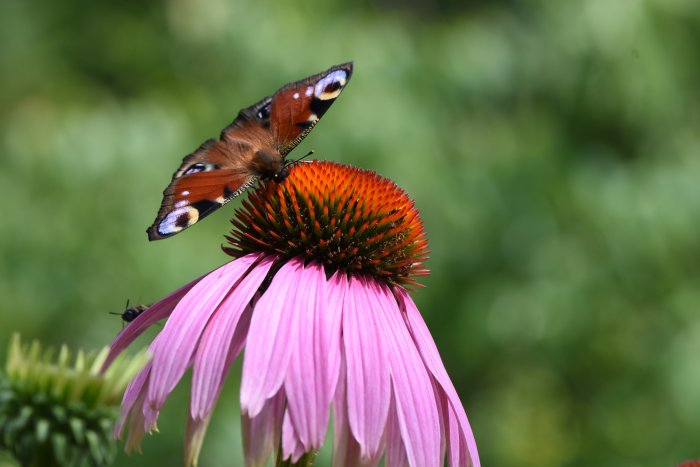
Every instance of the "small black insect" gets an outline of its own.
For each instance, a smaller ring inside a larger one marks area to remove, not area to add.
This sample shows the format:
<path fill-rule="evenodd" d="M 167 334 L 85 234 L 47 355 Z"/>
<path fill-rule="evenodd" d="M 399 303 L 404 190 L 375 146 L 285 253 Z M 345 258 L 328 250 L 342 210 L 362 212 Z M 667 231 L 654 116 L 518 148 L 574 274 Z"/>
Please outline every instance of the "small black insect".
<path fill-rule="evenodd" d="M 108 312 L 111 314 L 120 315 L 126 325 L 134 320 L 142 313 L 148 308 L 148 306 L 139 304 L 129 307 L 129 300 L 127 300 L 124 312 Z"/>

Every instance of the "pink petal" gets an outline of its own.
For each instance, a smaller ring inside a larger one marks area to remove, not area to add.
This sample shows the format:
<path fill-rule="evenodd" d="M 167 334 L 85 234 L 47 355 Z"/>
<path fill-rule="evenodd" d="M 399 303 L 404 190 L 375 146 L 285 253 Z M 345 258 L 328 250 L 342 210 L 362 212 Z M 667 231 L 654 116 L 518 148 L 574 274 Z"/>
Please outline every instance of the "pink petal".
<path fill-rule="evenodd" d="M 438 410 L 438 417 L 440 424 L 440 458 L 444 464 L 444 462 L 447 446 L 448 427 L 446 425 L 448 422 L 447 412 L 449 403 L 445 393 L 431 375 L 431 383 L 435 399 L 435 403 Z"/>
<path fill-rule="evenodd" d="M 233 337 L 244 311 L 265 278 L 273 262 L 273 258 L 266 258 L 253 268 L 228 295 L 223 301 L 205 328 L 194 358 L 192 392 L 192 397 L 190 411 L 192 418 L 196 420 L 207 418 L 211 411 L 223 384 L 225 375 L 230 367 L 232 360 L 227 357 L 234 346 Z"/>
<path fill-rule="evenodd" d="M 305 451 L 319 450 L 324 440 L 327 428 L 331 402 L 335 390 L 340 360 L 340 343 L 341 306 L 347 281 L 335 279 L 331 284 L 327 282 L 323 266 L 317 263 L 308 265 L 301 273 L 299 287 L 305 291 L 304 295 L 298 294 L 304 300 L 297 300 L 296 305 L 300 315 L 298 321 L 298 338 L 291 345 L 293 349 L 285 382 L 289 414 L 294 425 L 295 431 Z"/>
<path fill-rule="evenodd" d="M 327 291 L 328 293 L 325 312 L 324 323 L 330 330 L 326 335 L 326 339 L 322 339 L 318 342 L 322 349 L 321 352 L 328 352 L 327 380 L 327 386 L 326 390 L 328 404 L 332 401 L 335 393 L 338 379 L 341 371 L 342 353 L 342 309 L 348 287 L 348 282 L 347 275 L 343 272 L 337 272 L 329 279 Z"/>
<path fill-rule="evenodd" d="M 253 418 L 261 411 L 265 401 L 277 393 L 281 386 L 290 360 L 292 344 L 296 342 L 298 327 L 295 322 L 297 314 L 295 306 L 299 279 L 304 264 L 297 259 L 292 259 L 283 265 L 275 275 L 270 285 L 255 306 L 247 338 L 246 350 L 244 356 L 240 394 L 242 412 Z M 302 290 L 300 294 L 300 300 L 306 299 Z"/>
<path fill-rule="evenodd" d="M 258 255 L 249 255 L 228 263 L 201 279 L 177 305 L 157 339 L 152 345 L 153 363 L 152 376 L 148 392 L 148 401 L 153 410 L 158 410 L 163 404 L 166 398 L 183 375 L 189 364 L 202 332 L 209 319 L 224 298 L 258 259 Z"/>
<path fill-rule="evenodd" d="M 381 457 L 382 451 L 381 447 L 374 457 L 364 462 L 361 461 L 361 447 L 352 435 L 348 421 L 346 392 L 345 375 L 345 363 L 341 361 L 341 366 L 340 375 L 338 379 L 336 392 L 333 401 L 333 434 L 334 438 L 333 447 L 333 459 L 332 466 L 340 467 L 377 466 Z"/>
<path fill-rule="evenodd" d="M 285 410 L 282 428 L 282 460 L 291 460 L 292 464 L 297 463 L 301 456 L 305 453 L 305 449 L 298 436 L 291 421 L 288 410 Z"/>
<path fill-rule="evenodd" d="M 468 458 L 474 467 L 481 467 L 476 443 L 469 423 L 466 414 L 455 389 L 440 358 L 438 350 L 420 313 L 405 289 L 397 288 L 396 292 L 405 310 L 408 323 L 414 341 L 426 366 L 440 385 L 447 395 L 452 412 L 457 418 L 462 434 L 466 441 L 468 452 Z M 450 452 L 460 448 L 450 442 Z M 459 465 L 469 465 L 465 463 Z"/>
<path fill-rule="evenodd" d="M 448 423 L 447 436 L 449 448 L 449 465 L 452 467 L 459 467 L 469 465 L 469 455 L 465 437 L 464 437 L 460 428 L 458 419 L 448 400 L 445 395 L 445 404 L 448 414 Z"/>
<path fill-rule="evenodd" d="M 365 284 L 356 278 L 351 277 L 343 306 L 343 335 L 345 360 L 347 371 L 346 385 L 348 422 L 354 437 L 361 447 L 361 457 L 367 461 L 379 452 L 384 431 L 390 402 L 390 372 L 384 335 L 380 332 L 377 315 L 381 312 L 381 308 L 371 301 Z"/>
<path fill-rule="evenodd" d="M 136 400 L 133 406 L 133 410 L 129 422 L 128 436 L 125 445 L 125 450 L 128 454 L 132 449 L 136 449 L 137 452 L 141 452 L 141 441 L 146 432 L 144 420 L 143 410 L 142 410 L 145 399 L 145 394 L 143 391 Z"/>
<path fill-rule="evenodd" d="M 357 446 L 355 458 L 359 458 L 359 446 L 351 435 L 347 419 L 347 409 L 345 385 L 345 376 L 346 370 L 342 356 L 342 347 L 341 350 L 341 363 L 340 372 L 333 401 L 333 461 L 332 465 L 337 466 L 345 466 L 348 453 L 351 443 Z"/>
<path fill-rule="evenodd" d="M 238 324 L 234 333 L 229 351 L 226 357 L 224 368 L 224 376 L 228 372 L 233 362 L 239 354 L 245 345 L 248 332 L 252 315 L 254 309 L 254 305 L 261 294 L 258 291 L 244 311 L 239 319 Z"/>
<path fill-rule="evenodd" d="M 206 418 L 195 420 L 190 416 L 188 416 L 186 427 L 184 454 L 184 465 L 188 467 L 197 465 L 207 428 L 209 421 L 209 417 Z"/>
<path fill-rule="evenodd" d="M 157 431 L 157 420 L 159 416 L 160 409 L 153 406 L 146 401 L 142 409 L 142 411 L 144 418 L 144 429 L 150 433 L 153 429 Z M 150 378 L 146 386 L 150 386 L 152 384 Z M 148 398 L 148 394 L 146 391 L 146 399 Z"/>
<path fill-rule="evenodd" d="M 281 390 L 278 395 L 267 400 L 263 408 L 257 416 L 251 419 L 245 414 L 241 414 L 241 419 L 245 460 L 245 465 L 249 467 L 254 466 L 264 466 L 271 452 L 275 452 L 279 445 L 281 437 L 281 431 L 285 400 L 284 395 Z"/>
<path fill-rule="evenodd" d="M 144 366 L 144 367 L 129 383 L 126 388 L 123 397 L 120 412 L 120 416 L 114 428 L 114 438 L 121 438 L 123 427 L 127 418 L 133 409 L 135 413 L 135 404 L 139 398 L 143 399 L 144 389 L 149 377 L 151 368 L 151 361 Z"/>
<path fill-rule="evenodd" d="M 401 467 L 409 465 L 402 439 L 397 414 L 395 408 L 395 401 L 392 401 L 387 423 L 386 446 L 386 452 L 385 467 Z"/>
<path fill-rule="evenodd" d="M 441 441 L 440 436 L 441 430 L 436 400 L 431 380 L 427 370 L 404 322 L 398 304 L 388 288 L 372 279 L 366 280 L 368 289 L 373 291 L 380 308 L 377 314 L 388 349 L 387 353 L 390 364 L 396 410 L 399 426 L 410 465 L 424 467 L 441 465 L 440 452 Z"/>
<path fill-rule="evenodd" d="M 102 367 L 101 371 L 105 371 L 117 356 L 137 338 L 146 329 L 156 322 L 169 316 L 181 298 L 199 281 L 205 276 L 202 276 L 177 290 L 166 297 L 150 306 L 133 321 L 120 332 L 110 345 L 110 351 Z"/>

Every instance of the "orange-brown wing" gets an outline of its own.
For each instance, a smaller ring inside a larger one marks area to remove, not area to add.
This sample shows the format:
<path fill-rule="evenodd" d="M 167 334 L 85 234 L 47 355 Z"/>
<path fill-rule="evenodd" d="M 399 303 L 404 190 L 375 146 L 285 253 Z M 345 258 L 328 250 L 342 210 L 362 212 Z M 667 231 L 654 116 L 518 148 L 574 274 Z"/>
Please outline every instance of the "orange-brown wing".
<path fill-rule="evenodd" d="M 238 195 L 253 183 L 260 176 L 270 176 L 281 167 L 279 162 L 305 137 L 343 90 L 352 74 L 352 63 L 345 63 L 299 81 L 287 85 L 277 91 L 273 97 L 266 97 L 259 102 L 241 111 L 235 120 L 223 130 L 218 141 L 210 140 L 201 145 L 196 151 L 185 158 L 166 189 L 160 210 L 152 226 L 147 230 L 150 240 L 163 239 L 181 232 Z"/>
<path fill-rule="evenodd" d="M 150 240 L 163 239 L 178 233 L 199 221 L 238 195 L 255 181 L 255 176 L 246 170 L 242 160 L 229 155 L 225 143 L 221 141 L 209 140 L 193 153 L 185 158 L 180 168 L 174 175 L 172 181 L 165 191 L 160 210 L 153 224 L 147 231 Z"/>
<path fill-rule="evenodd" d="M 156 219 L 147 231 L 150 240 L 157 240 L 172 236 L 191 226 L 216 210 L 238 195 L 256 181 L 257 174 L 251 163 L 255 153 L 259 148 L 271 146 L 272 137 L 269 127 L 270 98 L 267 97 L 261 101 L 241 111 L 233 123 L 223 130 L 219 140 L 209 140 L 204 143 L 193 153 L 185 157 L 181 165 L 174 174 L 171 182 L 163 193 L 164 197 Z"/>
<path fill-rule="evenodd" d="M 311 130 L 325 113 L 346 86 L 352 74 L 353 68 L 352 62 L 332 67 L 325 71 L 296 82 L 288 84 L 276 92 L 272 98 L 270 121 L 274 146 L 283 157 L 295 148 Z"/>

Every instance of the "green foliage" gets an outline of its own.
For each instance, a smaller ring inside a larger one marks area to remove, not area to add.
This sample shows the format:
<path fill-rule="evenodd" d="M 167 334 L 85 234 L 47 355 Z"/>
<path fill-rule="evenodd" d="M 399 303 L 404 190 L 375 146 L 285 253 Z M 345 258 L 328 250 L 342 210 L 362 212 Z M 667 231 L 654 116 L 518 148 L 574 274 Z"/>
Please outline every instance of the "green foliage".
<path fill-rule="evenodd" d="M 471 419 L 485 466 L 614 466 L 669 465 L 700 455 L 700 306 L 700 86 L 700 4 L 694 0 L 548 0 L 363 2 L 315 1 L 299 4 L 263 1 L 185 0 L 106 2 L 0 1 L 0 160 L 4 222 L 0 223 L 0 295 L 3 299 L 0 338 L 7 339 L 13 330 L 57 342 L 99 346 L 109 341 L 122 324 L 107 311 L 121 311 L 125 299 L 148 303 L 227 260 L 219 249 L 233 208 L 227 207 L 181 235 L 149 245 L 144 231 L 156 215 L 162 192 L 182 157 L 229 123 L 237 112 L 283 84 L 351 58 L 356 71 L 345 92 L 293 156 L 315 148 L 317 157 L 356 164 L 392 178 L 414 197 L 425 221 L 432 252 L 427 288 L 415 293 Z M 133 464 L 180 464 L 186 388 L 180 388 L 161 418 L 162 434 L 146 443 L 144 456 L 131 459 Z M 201 461 L 212 466 L 240 458 L 235 393 L 224 392 Z"/>

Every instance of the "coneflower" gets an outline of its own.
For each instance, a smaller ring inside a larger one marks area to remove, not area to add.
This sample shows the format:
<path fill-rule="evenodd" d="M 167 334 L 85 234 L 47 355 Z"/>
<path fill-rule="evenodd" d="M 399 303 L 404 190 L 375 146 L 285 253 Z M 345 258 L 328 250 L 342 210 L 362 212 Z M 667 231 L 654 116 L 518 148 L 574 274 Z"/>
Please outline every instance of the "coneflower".
<path fill-rule="evenodd" d="M 225 251 L 236 259 L 188 284 L 146 310 L 124 329 L 112 344 L 110 359 L 118 354 L 149 326 L 167 316 L 167 323 L 149 347 L 152 359 L 125 391 L 117 434 L 121 434 L 128 417 L 129 433 L 126 448 L 138 447 L 143 434 L 155 428 L 158 415 L 167 397 L 189 367 L 194 369 L 185 451 L 185 464 L 196 464 L 209 418 L 231 363 L 245 346 L 240 394 L 246 465 L 263 465 L 272 453 L 293 463 L 312 456 L 322 446 L 333 409 L 334 455 L 335 466 L 377 465 L 384 455 L 386 466 L 441 466 L 447 456 L 451 466 L 480 466 L 477 449 L 467 417 L 423 319 L 406 289 L 428 273 L 423 264 L 428 252 L 422 223 L 411 199 L 391 181 L 369 171 L 327 162 L 297 163 L 284 183 L 262 183 L 237 210 Z"/>
<path fill-rule="evenodd" d="M 4 374 L 0 373 L 0 450 L 8 451 L 24 466 L 54 466 L 58 465 L 85 466 L 109 465 L 114 459 L 116 448 L 111 432 L 117 416 L 119 401 L 128 382 L 143 366 L 148 358 L 142 353 L 131 359 L 122 356 L 104 373 L 99 372 L 108 354 L 107 347 L 98 352 L 77 351 L 73 357 L 65 344 L 57 353 L 53 348 L 43 349 L 37 340 L 30 345 L 22 345 L 19 335 L 15 333 L 10 342 Z"/>

